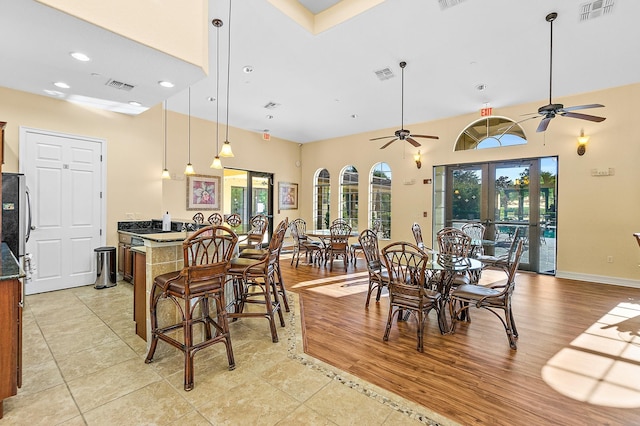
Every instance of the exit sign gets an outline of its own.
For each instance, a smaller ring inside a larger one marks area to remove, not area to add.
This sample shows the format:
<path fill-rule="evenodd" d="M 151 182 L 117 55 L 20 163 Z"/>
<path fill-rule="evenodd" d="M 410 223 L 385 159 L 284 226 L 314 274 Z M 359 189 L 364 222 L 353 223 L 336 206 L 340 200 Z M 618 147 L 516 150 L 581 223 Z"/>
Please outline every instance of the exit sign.
<path fill-rule="evenodd" d="M 482 108 L 480 112 L 481 112 L 481 116 L 483 117 L 487 116 L 491 116 L 492 114 L 492 108 L 490 107 L 485 107 L 487 108 Z"/>

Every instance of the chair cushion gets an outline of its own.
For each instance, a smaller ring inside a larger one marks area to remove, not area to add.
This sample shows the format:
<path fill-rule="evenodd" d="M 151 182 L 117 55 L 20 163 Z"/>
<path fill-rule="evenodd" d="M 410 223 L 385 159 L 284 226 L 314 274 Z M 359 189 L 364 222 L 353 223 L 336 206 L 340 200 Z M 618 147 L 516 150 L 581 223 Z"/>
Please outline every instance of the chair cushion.
<path fill-rule="evenodd" d="M 237 257 L 230 260 L 230 268 L 228 272 L 230 274 L 242 274 L 247 267 L 254 265 L 260 262 L 260 260 L 249 258 Z"/>
<path fill-rule="evenodd" d="M 264 258 L 269 254 L 269 250 L 268 249 L 264 249 L 246 248 L 241 251 L 239 255 L 240 258 L 248 258 L 253 259 L 260 260 Z"/>
<path fill-rule="evenodd" d="M 452 296 L 466 299 L 470 299 L 475 300 L 487 297 L 496 296 L 502 292 L 500 290 L 486 287 L 482 286 L 466 284 L 458 287 L 452 292 Z"/>
<path fill-rule="evenodd" d="M 183 298 L 186 292 L 185 283 L 185 277 L 179 274 L 182 271 L 172 271 L 174 272 L 167 273 L 157 276 L 154 280 L 155 284 L 163 288 L 167 292 Z M 221 291 L 223 283 L 223 280 L 219 279 L 214 279 L 195 282 L 192 282 L 189 288 L 191 295 Z"/>

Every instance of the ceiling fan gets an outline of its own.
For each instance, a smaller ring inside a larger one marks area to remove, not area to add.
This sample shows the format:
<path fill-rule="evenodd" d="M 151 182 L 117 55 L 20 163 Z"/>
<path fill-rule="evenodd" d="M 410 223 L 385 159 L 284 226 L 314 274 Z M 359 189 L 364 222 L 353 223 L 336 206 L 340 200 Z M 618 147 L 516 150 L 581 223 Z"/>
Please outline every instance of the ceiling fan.
<path fill-rule="evenodd" d="M 402 77 L 402 87 L 401 110 L 401 128 L 395 131 L 394 135 L 381 137 L 370 139 L 370 141 L 374 141 L 382 139 L 390 138 L 394 138 L 383 145 L 380 149 L 384 149 L 392 143 L 397 140 L 405 140 L 412 144 L 415 148 L 422 145 L 412 138 L 418 137 L 422 138 L 439 139 L 439 136 L 421 135 L 417 135 L 413 134 L 408 130 L 404 128 L 404 115 L 403 117 L 404 109 L 404 69 L 407 64 L 403 60 L 399 65 L 402 70 L 401 79 Z"/>
<path fill-rule="evenodd" d="M 596 122 L 600 122 L 605 120 L 605 118 L 591 115 L 572 112 L 576 110 L 604 107 L 604 105 L 598 104 L 591 104 L 566 107 L 562 104 L 556 104 L 552 103 L 552 62 L 553 40 L 553 22 L 557 17 L 557 13 L 553 12 L 546 15 L 546 21 L 550 23 L 550 59 L 549 63 L 550 67 L 549 78 L 549 104 L 541 107 L 538 110 L 538 114 L 543 117 L 543 118 L 537 128 L 536 132 L 545 132 L 551 119 L 558 115 L 566 117 L 581 119 Z"/>

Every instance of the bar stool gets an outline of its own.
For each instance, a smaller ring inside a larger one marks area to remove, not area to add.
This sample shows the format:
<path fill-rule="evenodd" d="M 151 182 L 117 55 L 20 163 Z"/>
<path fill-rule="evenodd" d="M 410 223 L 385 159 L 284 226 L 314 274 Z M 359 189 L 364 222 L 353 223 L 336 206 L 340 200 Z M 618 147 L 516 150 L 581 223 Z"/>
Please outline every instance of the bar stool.
<path fill-rule="evenodd" d="M 221 226 L 207 226 L 197 231 L 183 242 L 184 266 L 182 270 L 163 274 L 155 277 L 150 297 L 151 337 L 151 344 L 145 362 L 151 364 L 159 339 L 184 352 L 184 391 L 190 391 L 194 385 L 194 372 L 193 359 L 195 352 L 219 342 L 225 343 L 230 371 L 235 368 L 235 364 L 229 330 L 224 292 L 227 273 L 238 237 L 231 229 Z M 168 299 L 172 301 L 181 317 L 179 322 L 163 327 L 158 327 L 157 307 L 160 299 Z M 193 328 L 194 324 L 203 324 L 203 340 L 194 344 Z M 216 318 L 210 317 L 209 304 L 210 298 L 215 302 Z M 200 313 L 195 309 L 200 306 Z"/>
<path fill-rule="evenodd" d="M 284 219 L 276 228 L 270 242 L 267 254 L 261 260 L 244 257 L 232 259 L 228 273 L 234 281 L 234 312 L 228 314 L 228 317 L 234 319 L 246 317 L 265 317 L 269 322 L 272 339 L 274 343 L 278 342 L 278 336 L 275 324 L 275 315 L 278 314 L 281 327 L 285 326 L 284 318 L 281 308 L 279 297 L 280 291 L 278 287 L 279 265 L 279 256 L 288 224 L 288 220 Z M 256 304 L 264 306 L 265 310 L 261 312 L 244 312 L 245 304 Z"/>

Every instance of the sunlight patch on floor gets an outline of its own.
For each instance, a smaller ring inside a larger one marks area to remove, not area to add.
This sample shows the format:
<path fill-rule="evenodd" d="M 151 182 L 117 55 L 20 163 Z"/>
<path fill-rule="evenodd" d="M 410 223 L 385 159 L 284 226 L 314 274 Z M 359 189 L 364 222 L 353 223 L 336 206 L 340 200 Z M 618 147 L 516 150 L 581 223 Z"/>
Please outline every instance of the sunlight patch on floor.
<path fill-rule="evenodd" d="M 305 288 L 312 291 L 333 297 L 342 297 L 362 293 L 366 293 L 368 289 L 368 272 L 361 272 L 357 273 L 353 273 L 300 282 L 292 286 L 293 289 L 298 289 Z"/>
<path fill-rule="evenodd" d="M 597 405 L 624 408 L 635 408 L 640 407 L 640 332 L 640 304 L 635 301 L 621 302 L 571 342 L 570 346 L 562 349 L 548 361 L 542 370 L 542 376 L 546 383 L 560 393 L 574 399 Z"/>

